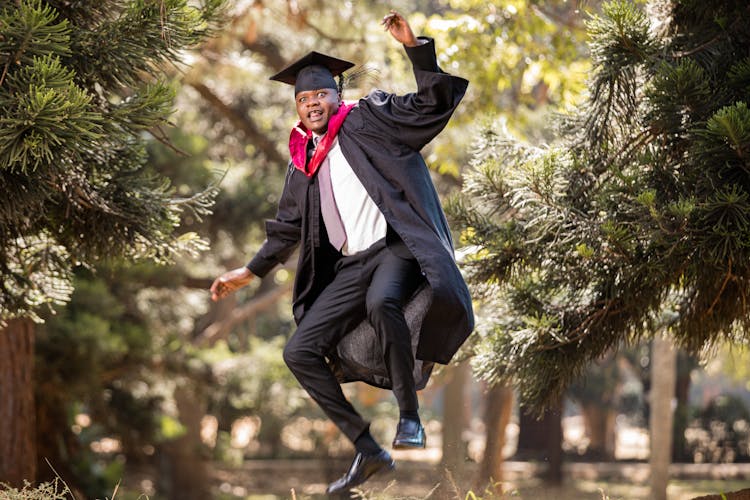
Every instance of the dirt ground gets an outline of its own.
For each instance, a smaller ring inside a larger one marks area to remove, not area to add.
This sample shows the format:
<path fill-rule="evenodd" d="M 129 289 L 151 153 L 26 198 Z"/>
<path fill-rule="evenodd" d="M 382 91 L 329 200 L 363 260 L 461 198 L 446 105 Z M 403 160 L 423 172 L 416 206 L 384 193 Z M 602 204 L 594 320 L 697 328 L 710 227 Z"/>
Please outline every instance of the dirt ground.
<path fill-rule="evenodd" d="M 477 500 L 520 499 L 533 500 L 646 500 L 650 498 L 648 483 L 648 464 L 640 462 L 588 463 L 565 463 L 563 485 L 554 488 L 546 485 L 539 478 L 544 465 L 525 462 L 506 462 L 501 495 L 490 495 L 486 492 L 473 490 Z M 251 460 L 238 467 L 215 466 L 212 472 L 216 500 L 314 500 L 326 498 L 325 491 L 327 484 L 340 476 L 349 467 L 348 459 L 328 459 L 324 460 Z M 439 464 L 432 460 L 418 460 L 394 452 L 398 467 L 395 472 L 383 478 L 374 478 L 365 484 L 359 497 L 371 500 L 471 500 L 472 480 L 476 473 L 476 463 L 467 462 L 465 472 L 451 482 L 442 478 Z M 705 495 L 725 493 L 750 488 L 750 464 L 703 465 L 687 464 L 674 464 L 670 470 L 672 478 L 668 491 L 668 500 L 688 500 Z M 147 496 L 150 500 L 163 500 L 153 494 L 153 479 L 144 471 L 130 475 L 123 485 L 129 493 L 118 494 L 118 500 L 133 500 Z M 730 499 L 735 500 L 750 500 L 749 495 Z"/>
<path fill-rule="evenodd" d="M 483 454 L 485 438 L 481 420 L 475 418 L 464 436 L 467 440 L 467 459 L 463 473 L 449 481 L 444 478 L 439 464 L 441 457 L 441 423 L 435 419 L 425 423 L 430 439 L 428 449 L 412 451 L 392 451 L 398 467 L 390 476 L 369 480 L 360 498 L 371 500 L 444 500 L 496 500 L 500 499 L 557 500 L 650 500 L 648 456 L 649 442 L 647 429 L 630 426 L 625 420 L 617 425 L 616 462 L 604 463 L 586 463 L 570 461 L 563 465 L 564 484 L 553 488 L 540 481 L 545 465 L 529 462 L 505 461 L 501 495 L 490 495 L 474 484 L 479 459 Z M 275 500 L 279 499 L 310 500 L 324 498 L 327 484 L 341 476 L 347 470 L 351 457 L 346 452 L 348 444 L 344 443 L 340 448 L 329 448 L 349 458 L 278 460 L 246 460 L 236 467 L 214 463 L 212 470 L 212 486 L 217 500 Z M 667 500 L 689 500 L 706 495 L 725 493 L 750 488 L 750 464 L 672 464 Z M 151 471 L 126 468 L 125 493 L 118 494 L 117 500 L 165 500 L 155 495 L 155 480 Z M 237 420 L 232 429 L 232 448 L 238 452 L 252 452 L 252 439 L 257 433 L 260 424 L 251 418 Z M 566 450 L 577 450 L 584 441 L 584 426 L 581 416 L 571 416 L 563 420 Z M 518 424 L 512 423 L 506 430 L 506 457 L 513 457 L 518 434 Z M 310 428 L 303 428 L 287 435 L 286 446 L 293 450 L 310 432 Z M 318 422 L 307 421 L 308 427 L 319 425 L 333 427 L 328 421 L 322 419 Z M 390 431 L 396 422 L 380 420 L 382 427 Z M 750 495 L 746 498 L 727 497 L 727 500 L 750 500 Z M 314 445 L 310 448 L 298 447 L 309 453 L 314 453 Z"/>

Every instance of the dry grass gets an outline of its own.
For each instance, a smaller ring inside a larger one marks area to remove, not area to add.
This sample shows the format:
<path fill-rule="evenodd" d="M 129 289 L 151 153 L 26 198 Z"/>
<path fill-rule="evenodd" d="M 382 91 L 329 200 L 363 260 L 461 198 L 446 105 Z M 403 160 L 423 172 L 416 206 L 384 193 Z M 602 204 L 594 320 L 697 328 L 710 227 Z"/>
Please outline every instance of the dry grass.
<path fill-rule="evenodd" d="M 35 487 L 26 481 L 22 488 L 18 489 L 5 484 L 0 485 L 0 500 L 67 500 L 72 497 L 72 493 L 62 480 L 58 478 L 52 482 L 44 483 Z"/>
<path fill-rule="evenodd" d="M 69 487 L 52 466 L 48 460 L 48 465 L 57 477 L 51 482 L 46 482 L 35 486 L 24 480 L 24 486 L 20 489 L 12 487 L 4 483 L 0 483 L 0 500 L 75 500 L 75 496 Z M 120 484 L 118 483 L 114 488 L 111 498 L 107 497 L 103 500 L 115 500 Z M 148 497 L 142 496 L 144 500 L 148 500 Z"/>

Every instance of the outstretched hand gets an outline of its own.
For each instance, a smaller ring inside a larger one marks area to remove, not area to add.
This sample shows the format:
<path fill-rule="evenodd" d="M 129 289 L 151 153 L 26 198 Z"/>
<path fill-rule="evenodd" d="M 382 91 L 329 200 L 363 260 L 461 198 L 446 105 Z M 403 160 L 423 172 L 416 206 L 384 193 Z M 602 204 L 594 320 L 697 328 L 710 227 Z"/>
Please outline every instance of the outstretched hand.
<path fill-rule="evenodd" d="M 383 19 L 381 23 L 390 34 L 399 42 L 408 47 L 413 47 L 419 44 L 407 20 L 400 14 L 394 10 L 391 10 Z"/>
<path fill-rule="evenodd" d="M 214 301 L 221 299 L 250 283 L 254 276 L 247 267 L 243 267 L 231 270 L 216 278 L 210 288 L 211 298 Z"/>

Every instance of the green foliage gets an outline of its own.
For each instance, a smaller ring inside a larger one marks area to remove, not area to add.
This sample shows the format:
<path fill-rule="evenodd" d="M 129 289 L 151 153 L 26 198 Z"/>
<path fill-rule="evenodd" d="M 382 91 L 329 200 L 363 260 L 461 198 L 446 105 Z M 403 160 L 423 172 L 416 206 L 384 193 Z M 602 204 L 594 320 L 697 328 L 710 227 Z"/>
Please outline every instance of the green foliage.
<path fill-rule="evenodd" d="M 470 281 L 490 311 L 477 342 L 476 370 L 488 380 L 514 380 L 524 401 L 541 407 L 558 397 L 589 363 L 609 350 L 667 327 L 676 342 L 695 353 L 725 340 L 748 342 L 747 286 L 750 279 L 750 218 L 748 157 L 750 120 L 747 105 L 747 58 L 750 12 L 742 2 L 675 2 L 663 11 L 646 12 L 632 2 L 612 1 L 589 24 L 594 71 L 590 79 L 588 100 L 569 116 L 560 119 L 560 139 L 550 148 L 536 148 L 511 139 L 501 130 L 484 131 L 463 194 L 451 203 L 450 211 L 463 227 L 462 241 L 474 248 L 464 264 Z"/>
<path fill-rule="evenodd" d="M 195 234 L 175 235 L 183 211 L 204 215 L 215 192 L 214 188 L 192 197 L 178 198 L 168 179 L 148 169 L 144 135 L 165 125 L 173 107 L 174 90 L 166 81 L 166 69 L 178 62 L 183 50 L 194 46 L 214 29 L 222 0 L 207 0 L 195 5 L 184 0 L 101 2 L 96 6 L 25 0 L 0 9 L 0 108 L 0 189 L 4 195 L 0 205 L 0 323 L 12 317 L 35 316 L 42 303 L 63 303 L 69 299 L 71 271 L 75 265 L 92 263 L 103 258 L 151 259 L 163 262 L 182 252 L 195 252 L 205 245 Z"/>
<path fill-rule="evenodd" d="M 17 170 L 26 175 L 55 161 L 61 145 L 66 143 L 71 150 L 91 148 L 99 137 L 101 115 L 90 111 L 91 96 L 74 84 L 72 71 L 63 67 L 59 59 L 48 56 L 44 58 L 34 58 L 30 64 L 8 78 L 8 86 L 27 90 L 6 100 L 9 113 L 4 121 L 0 140 L 0 149 L 3 153 L 0 164 L 12 172 Z"/>
<path fill-rule="evenodd" d="M 478 118 L 501 116 L 509 130 L 521 137 L 542 142 L 550 139 L 544 126 L 548 108 L 566 108 L 579 100 L 590 66 L 585 43 L 586 35 L 579 11 L 583 8 L 597 9 L 600 1 L 518 0 L 500 3 L 477 0 L 451 0 L 442 8 L 426 16 L 423 22 L 418 16 L 413 16 L 414 28 L 436 39 L 440 66 L 446 71 L 462 76 L 470 81 L 468 91 L 450 124 L 428 152 L 427 158 L 441 175 L 461 177 L 467 160 L 467 132 L 478 127 Z"/>
<path fill-rule="evenodd" d="M 19 6 L 6 5 L 2 10 L 3 28 L 3 36 L 0 42 L 0 54 L 2 54 L 4 67 L 1 82 L 5 78 L 11 65 L 22 66 L 28 65 L 35 57 L 56 54 L 63 56 L 69 56 L 71 52 L 69 45 L 70 39 L 68 22 L 64 19 L 57 23 L 58 14 L 52 6 L 46 4 L 41 0 L 25 2 Z"/>
<path fill-rule="evenodd" d="M 214 361 L 217 375 L 222 381 L 221 390 L 215 391 L 213 397 L 217 407 L 223 407 L 222 411 L 229 411 L 238 415 L 247 414 L 276 415 L 279 419 L 288 420 L 290 416 L 306 405 L 304 393 L 298 386 L 281 358 L 280 353 L 286 340 L 284 336 L 278 336 L 269 340 L 251 339 L 248 352 L 243 354 L 233 354 L 225 344 L 219 344 L 213 350 L 203 352 L 203 356 Z"/>
<path fill-rule="evenodd" d="M 106 476 L 109 466 L 123 465 L 117 460 L 108 464 L 89 450 L 91 443 L 108 436 L 116 436 L 123 440 L 126 449 L 135 449 L 148 442 L 158 429 L 162 396 L 144 388 L 153 362 L 151 353 L 159 338 L 148 329 L 135 304 L 133 291 L 127 285 L 111 290 L 107 281 L 79 269 L 73 282 L 75 290 L 69 303 L 37 329 L 35 371 L 37 408 L 40 415 L 47 415 L 44 424 L 55 427 L 42 427 L 39 439 L 42 453 L 57 464 L 56 455 L 50 455 L 46 443 L 55 442 L 55 453 L 60 453 L 59 448 L 78 451 L 71 454 L 69 466 L 77 472 L 76 477 L 67 477 L 93 497 L 110 490 L 121 476 L 112 480 Z M 75 416 L 80 413 L 89 415 L 93 423 L 74 434 L 69 430 L 75 425 Z M 108 276 L 113 271 L 101 271 Z"/>
<path fill-rule="evenodd" d="M 500 4 L 469 0 L 449 1 L 450 10 L 433 15 L 426 20 L 426 33 L 439 37 L 446 50 L 440 55 L 440 63 L 448 70 L 466 76 L 472 83 L 465 104 L 475 118 L 477 112 L 515 112 L 520 106 L 536 107 L 549 101 L 561 107 L 573 102 L 582 87 L 588 63 L 581 51 L 585 35 L 578 13 L 580 2 L 520 0 Z M 515 120 L 523 119 L 519 116 L 515 116 Z"/>

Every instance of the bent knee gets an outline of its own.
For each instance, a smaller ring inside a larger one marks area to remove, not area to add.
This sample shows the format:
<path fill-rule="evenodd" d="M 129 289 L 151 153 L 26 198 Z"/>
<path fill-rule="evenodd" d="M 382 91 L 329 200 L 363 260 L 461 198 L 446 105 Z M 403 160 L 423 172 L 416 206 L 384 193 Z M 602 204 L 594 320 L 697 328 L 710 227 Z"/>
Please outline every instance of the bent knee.
<path fill-rule="evenodd" d="M 287 343 L 283 350 L 283 359 L 286 365 L 291 369 L 292 369 L 302 363 L 304 359 L 304 354 L 291 343 Z"/>
<path fill-rule="evenodd" d="M 400 300 L 392 297 L 381 297 L 368 297 L 366 303 L 366 309 L 368 318 L 372 320 L 372 319 L 380 317 L 384 315 L 389 315 L 396 314 L 401 315 L 403 314 L 402 307 Z"/>
<path fill-rule="evenodd" d="M 320 357 L 318 354 L 306 349 L 298 347 L 294 343 L 290 341 L 284 348 L 282 355 L 283 355 L 283 359 L 287 366 L 293 371 L 295 367 L 312 364 L 316 362 Z"/>

